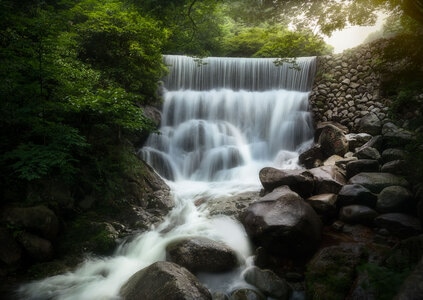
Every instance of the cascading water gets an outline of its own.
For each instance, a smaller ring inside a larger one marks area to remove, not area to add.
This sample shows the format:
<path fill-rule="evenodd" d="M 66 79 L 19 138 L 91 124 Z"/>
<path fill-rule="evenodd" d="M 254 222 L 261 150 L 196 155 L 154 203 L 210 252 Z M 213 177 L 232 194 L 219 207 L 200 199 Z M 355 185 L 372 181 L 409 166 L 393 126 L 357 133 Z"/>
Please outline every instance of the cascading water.
<path fill-rule="evenodd" d="M 165 61 L 171 71 L 164 81 L 164 101 L 160 134 L 153 134 L 139 153 L 160 175 L 166 179 L 174 194 L 176 205 L 164 222 L 157 227 L 120 246 L 112 258 L 90 258 L 74 272 L 56 276 L 22 286 L 19 290 L 19 296 L 25 299 L 119 299 L 119 289 L 135 272 L 157 261 L 165 260 L 165 247 L 172 241 L 185 237 L 201 236 L 221 241 L 236 250 L 242 263 L 239 269 L 226 274 L 210 275 L 203 274 L 198 277 L 213 291 L 228 292 L 240 286 L 246 286 L 240 275 L 251 252 L 249 242 L 241 225 L 235 220 L 227 216 L 209 216 L 206 203 L 197 208 L 193 203 L 198 199 L 210 199 L 261 189 L 257 173 L 263 166 L 273 166 L 279 168 L 295 168 L 299 147 L 311 139 L 313 130 L 308 105 L 308 92 L 311 88 L 315 70 L 315 58 L 297 58 L 295 69 L 288 63 L 276 67 L 273 59 L 209 58 L 199 61 L 183 56 L 165 56 Z"/>

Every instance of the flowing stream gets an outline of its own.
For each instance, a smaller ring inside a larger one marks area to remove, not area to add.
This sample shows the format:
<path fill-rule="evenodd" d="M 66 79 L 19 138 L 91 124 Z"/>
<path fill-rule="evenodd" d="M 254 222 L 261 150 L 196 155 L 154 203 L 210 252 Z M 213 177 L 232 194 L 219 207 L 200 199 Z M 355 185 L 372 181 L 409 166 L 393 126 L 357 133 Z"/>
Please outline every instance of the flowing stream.
<path fill-rule="evenodd" d="M 206 203 L 196 208 L 194 202 L 199 199 L 214 199 L 250 191 L 257 191 L 261 188 L 258 176 L 259 170 L 266 165 L 281 168 L 296 168 L 299 149 L 311 140 L 313 132 L 311 116 L 308 110 L 308 93 L 311 89 L 316 66 L 314 58 L 297 58 L 296 67 L 286 63 L 277 67 L 272 59 L 228 58 L 209 58 L 198 60 L 184 56 L 164 56 L 165 61 L 171 71 L 164 80 L 164 100 L 160 133 L 152 135 L 139 153 L 167 182 L 175 198 L 175 207 L 160 225 L 119 246 L 112 258 L 89 258 L 73 272 L 51 277 L 21 286 L 18 295 L 23 299 L 64 299 L 68 300 L 99 299 L 119 299 L 119 289 L 135 272 L 157 261 L 165 260 L 165 247 L 172 241 L 186 237 L 202 236 L 223 242 L 234 249 L 243 263 L 238 270 L 224 274 L 199 274 L 200 280 L 212 291 L 228 292 L 238 287 L 248 286 L 242 279 L 241 272 L 249 262 L 252 254 L 249 242 L 243 227 L 233 218 L 226 216 L 209 216 Z"/>

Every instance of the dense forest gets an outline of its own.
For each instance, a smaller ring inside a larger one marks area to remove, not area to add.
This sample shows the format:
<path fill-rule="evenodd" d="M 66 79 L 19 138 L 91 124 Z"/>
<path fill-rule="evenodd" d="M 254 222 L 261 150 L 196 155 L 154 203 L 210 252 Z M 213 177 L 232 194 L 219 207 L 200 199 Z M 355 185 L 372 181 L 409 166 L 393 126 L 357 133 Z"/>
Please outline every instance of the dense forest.
<path fill-rule="evenodd" d="M 119 202 L 122 198 L 122 175 L 136 165 L 135 149 L 149 133 L 157 130 L 156 124 L 143 114 L 143 107 L 150 105 L 159 107 L 161 102 L 158 85 L 167 70 L 162 60 L 162 54 L 180 54 L 200 57 L 213 56 L 272 57 L 277 58 L 326 55 L 332 53 L 332 48 L 324 42 L 323 36 L 351 25 L 369 25 L 376 21 L 376 12 L 383 11 L 390 16 L 383 35 L 390 38 L 388 47 L 377 65 L 387 75 L 385 92 L 393 99 L 392 118 L 411 118 L 410 125 L 413 129 L 423 125 L 422 114 L 414 114 L 423 101 L 415 96 L 422 92 L 423 8 L 421 1 L 305 1 L 271 1 L 145 0 L 46 0 L 28 1 L 0 0 L 0 133 L 0 205 L 15 203 L 23 206 L 49 202 L 44 189 L 55 184 L 65 186 L 75 200 L 82 199 L 88 193 L 105 202 Z M 394 70 L 385 67 L 384 61 L 403 61 L 407 63 Z M 421 159 L 414 161 L 417 175 L 423 168 L 423 156 L 416 151 Z M 70 207 L 70 218 L 74 218 L 76 209 Z"/>

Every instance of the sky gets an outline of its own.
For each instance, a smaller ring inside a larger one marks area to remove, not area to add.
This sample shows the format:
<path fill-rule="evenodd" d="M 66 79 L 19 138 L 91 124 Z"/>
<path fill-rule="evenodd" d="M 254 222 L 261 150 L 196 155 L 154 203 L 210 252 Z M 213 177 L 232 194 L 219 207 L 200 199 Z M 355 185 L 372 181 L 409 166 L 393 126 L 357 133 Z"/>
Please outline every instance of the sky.
<path fill-rule="evenodd" d="M 371 33 L 377 31 L 382 28 L 385 18 L 386 17 L 381 15 L 378 20 L 374 26 L 353 26 L 344 29 L 340 31 L 335 31 L 331 37 L 324 38 L 326 42 L 334 47 L 334 53 L 340 53 L 347 49 L 355 47 L 361 44 L 367 37 Z"/>

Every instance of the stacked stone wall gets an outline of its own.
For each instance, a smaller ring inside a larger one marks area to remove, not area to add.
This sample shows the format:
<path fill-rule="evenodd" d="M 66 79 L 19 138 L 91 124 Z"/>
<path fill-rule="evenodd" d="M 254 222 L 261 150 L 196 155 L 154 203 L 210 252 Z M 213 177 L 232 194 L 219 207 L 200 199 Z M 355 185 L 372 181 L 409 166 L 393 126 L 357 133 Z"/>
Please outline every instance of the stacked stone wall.
<path fill-rule="evenodd" d="M 341 54 L 317 57 L 317 71 L 316 76 L 312 90 L 310 94 L 310 104 L 313 114 L 315 123 L 326 121 L 334 121 L 346 126 L 352 131 L 356 130 L 362 117 L 370 113 L 375 113 L 382 122 L 387 118 L 388 109 L 380 95 L 380 75 L 375 66 L 378 60 L 378 55 L 380 46 L 377 44 L 368 44 L 346 51 Z"/>

